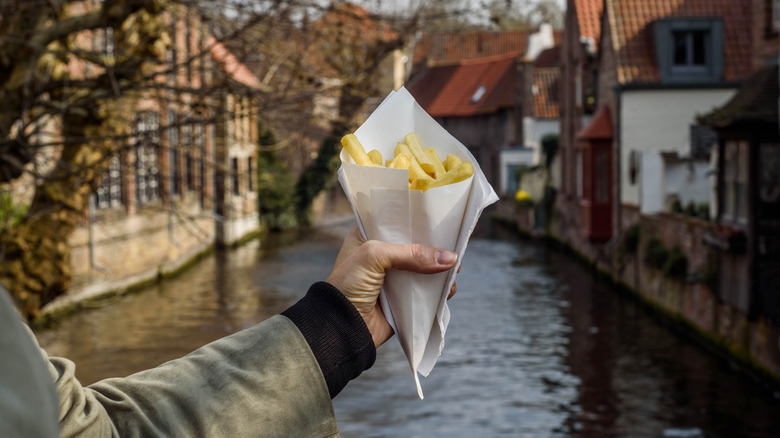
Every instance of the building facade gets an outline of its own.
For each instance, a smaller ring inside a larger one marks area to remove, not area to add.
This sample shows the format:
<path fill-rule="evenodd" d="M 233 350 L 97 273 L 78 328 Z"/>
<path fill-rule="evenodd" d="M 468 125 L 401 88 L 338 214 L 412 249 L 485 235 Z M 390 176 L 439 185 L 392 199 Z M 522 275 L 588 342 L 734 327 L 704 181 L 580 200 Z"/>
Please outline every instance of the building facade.
<path fill-rule="evenodd" d="M 157 67 L 155 80 L 125 101 L 131 108 L 132 135 L 110 160 L 110 166 L 90 202 L 83 225 L 71 236 L 73 285 L 66 295 L 55 300 L 49 307 L 56 308 L 84 298 L 124 289 L 175 271 L 215 245 L 232 245 L 259 231 L 258 200 L 256 189 L 258 129 L 256 96 L 263 90 L 260 82 L 224 45 L 215 39 L 198 13 L 181 5 L 172 5 L 165 13 L 171 43 L 167 51 L 165 63 Z M 111 32 L 105 31 L 82 34 L 83 44 L 90 48 L 111 47 Z M 89 75 L 90 65 L 72 65 L 73 75 Z"/>

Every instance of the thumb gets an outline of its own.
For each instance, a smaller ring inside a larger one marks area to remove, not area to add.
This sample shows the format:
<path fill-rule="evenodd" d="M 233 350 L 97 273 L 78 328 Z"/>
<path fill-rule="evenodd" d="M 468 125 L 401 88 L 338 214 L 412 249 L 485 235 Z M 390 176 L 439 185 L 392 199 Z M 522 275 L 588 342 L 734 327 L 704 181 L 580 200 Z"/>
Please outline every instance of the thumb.
<path fill-rule="evenodd" d="M 375 254 L 376 258 L 385 270 L 391 269 L 391 268 L 426 274 L 436 273 L 448 270 L 454 266 L 457 260 L 457 256 L 454 252 L 423 245 L 419 244 L 391 244 L 373 241 L 370 246 L 370 250 Z"/>

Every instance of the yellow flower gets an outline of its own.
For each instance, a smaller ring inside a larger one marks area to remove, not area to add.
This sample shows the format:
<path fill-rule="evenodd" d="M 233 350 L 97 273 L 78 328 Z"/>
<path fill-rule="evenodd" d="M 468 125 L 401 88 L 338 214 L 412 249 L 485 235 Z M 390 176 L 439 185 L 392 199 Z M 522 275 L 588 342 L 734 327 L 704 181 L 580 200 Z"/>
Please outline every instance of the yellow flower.
<path fill-rule="evenodd" d="M 515 200 L 519 202 L 527 202 L 531 201 L 531 198 L 529 194 L 524 190 L 521 189 L 516 191 L 515 196 Z"/>

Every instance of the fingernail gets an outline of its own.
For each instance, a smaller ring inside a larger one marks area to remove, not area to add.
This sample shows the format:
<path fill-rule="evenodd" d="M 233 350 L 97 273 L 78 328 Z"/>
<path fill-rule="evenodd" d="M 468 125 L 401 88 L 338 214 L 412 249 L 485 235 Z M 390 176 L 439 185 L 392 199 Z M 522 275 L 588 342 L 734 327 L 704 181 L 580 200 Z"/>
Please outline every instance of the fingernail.
<path fill-rule="evenodd" d="M 436 259 L 439 264 L 443 265 L 447 265 L 451 264 L 455 262 L 457 258 L 457 256 L 454 252 L 445 250 L 437 250 L 436 255 Z"/>

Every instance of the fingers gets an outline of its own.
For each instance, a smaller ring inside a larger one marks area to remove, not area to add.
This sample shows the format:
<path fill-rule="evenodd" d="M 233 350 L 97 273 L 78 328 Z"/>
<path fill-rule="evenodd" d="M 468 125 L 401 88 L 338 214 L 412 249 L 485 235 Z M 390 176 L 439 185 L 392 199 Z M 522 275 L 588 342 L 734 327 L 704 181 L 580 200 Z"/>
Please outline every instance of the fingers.
<path fill-rule="evenodd" d="M 453 284 L 447 297 L 447 301 L 448 300 L 454 296 L 456 294 L 457 290 L 457 283 L 453 283 Z"/>
<path fill-rule="evenodd" d="M 370 241 L 362 246 L 370 255 L 376 259 L 383 270 L 397 269 L 420 273 L 436 273 L 448 270 L 453 267 L 457 260 L 457 256 L 454 252 L 417 244 L 391 244 L 375 241 Z"/>

